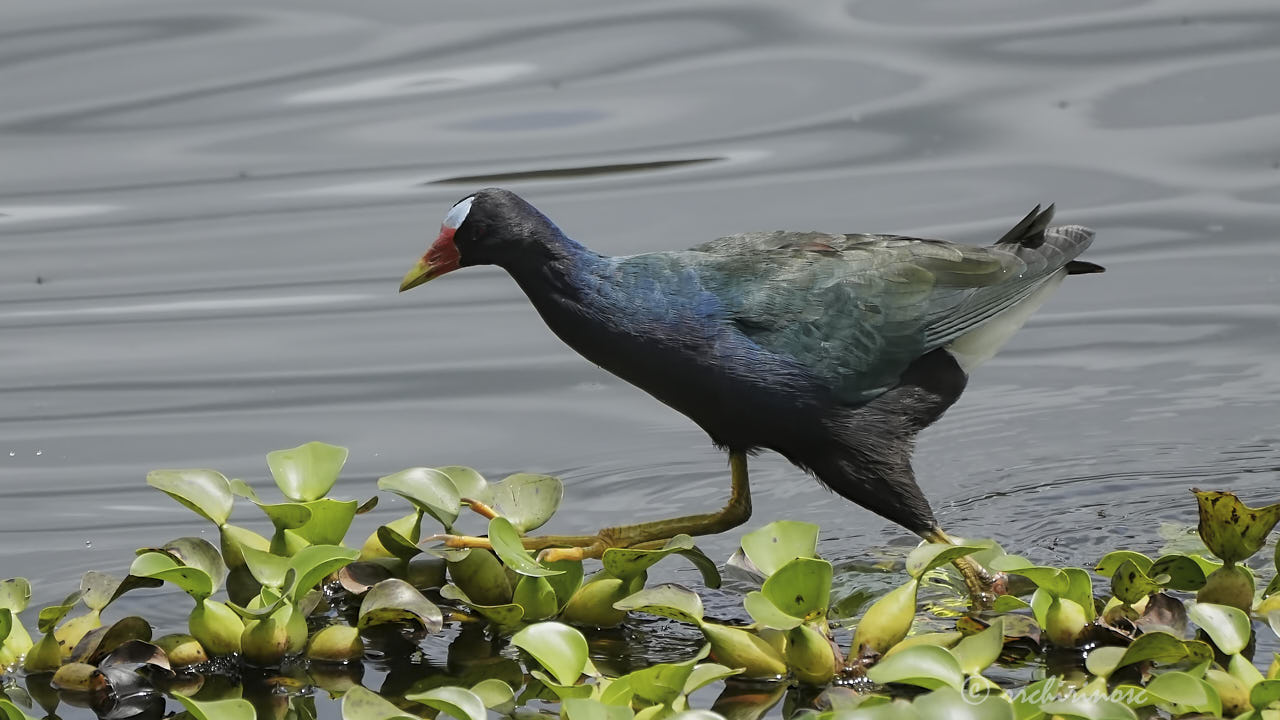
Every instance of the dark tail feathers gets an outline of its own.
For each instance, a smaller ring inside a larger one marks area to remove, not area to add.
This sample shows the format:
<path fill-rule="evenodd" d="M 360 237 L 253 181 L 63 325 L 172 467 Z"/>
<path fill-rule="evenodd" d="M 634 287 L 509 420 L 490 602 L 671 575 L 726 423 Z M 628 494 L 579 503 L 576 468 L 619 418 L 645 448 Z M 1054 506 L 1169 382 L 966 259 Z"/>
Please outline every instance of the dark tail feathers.
<path fill-rule="evenodd" d="M 1055 206 L 1051 204 L 1043 209 L 1038 205 L 1026 216 L 995 243 L 995 245 L 1017 244 L 1023 248 L 1034 249 L 1043 245 L 1046 240 L 1046 234 L 1054 216 Z M 1071 260 L 1064 265 L 1069 275 L 1100 273 L 1105 271 L 1104 267 L 1087 261 Z M 1087 234 L 1086 242 L 1092 238 L 1092 231 L 1078 226 L 1065 226 L 1054 229 L 1057 233 L 1064 236 L 1072 232 Z"/>
<path fill-rule="evenodd" d="M 1033 248 L 1039 247 L 1044 241 L 1044 234 L 1054 216 L 1055 207 L 1052 203 L 1042 211 L 1039 204 L 1034 209 L 995 243 L 996 245 L 1009 244 L 1019 244 L 1024 247 Z"/>
<path fill-rule="evenodd" d="M 1068 275 L 1088 274 L 1105 272 L 1105 267 L 1086 261 L 1072 260 L 1065 265 Z"/>

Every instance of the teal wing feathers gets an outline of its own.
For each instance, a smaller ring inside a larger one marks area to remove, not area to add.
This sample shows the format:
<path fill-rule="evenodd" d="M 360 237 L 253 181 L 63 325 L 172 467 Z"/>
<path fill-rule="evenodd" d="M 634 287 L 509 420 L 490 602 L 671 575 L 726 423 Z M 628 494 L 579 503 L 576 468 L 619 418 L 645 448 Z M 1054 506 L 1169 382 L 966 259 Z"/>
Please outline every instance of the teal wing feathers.
<path fill-rule="evenodd" d="M 801 233 L 753 233 L 723 237 L 692 249 L 704 287 L 717 297 L 730 322 L 756 344 L 770 352 L 792 358 L 835 391 L 841 401 L 859 404 L 894 386 L 906 366 L 925 353 L 948 343 L 1021 301 L 1087 247 L 1093 233 L 1075 226 L 1046 228 L 1053 208 L 1040 212 L 1039 207 L 995 245 L 983 247 L 890 235 Z"/>

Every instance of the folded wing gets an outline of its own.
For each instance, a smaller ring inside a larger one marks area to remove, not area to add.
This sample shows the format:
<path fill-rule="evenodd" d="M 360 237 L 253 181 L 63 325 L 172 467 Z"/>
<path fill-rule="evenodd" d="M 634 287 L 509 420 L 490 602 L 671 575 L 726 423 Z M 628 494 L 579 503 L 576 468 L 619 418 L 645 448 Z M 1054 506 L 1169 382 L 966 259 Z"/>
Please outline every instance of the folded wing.
<path fill-rule="evenodd" d="M 1079 226 L 1048 227 L 1053 208 L 1036 209 L 991 247 L 976 247 L 942 241 L 888 235 L 800 233 L 751 233 L 718 239 L 692 249 L 703 256 L 702 285 L 716 296 L 738 330 L 766 350 L 792 358 L 829 386 L 844 403 L 861 404 L 892 387 L 910 362 L 936 348 L 946 346 L 1037 295 L 1038 290 L 1070 272 L 1097 272 L 1097 266 L 1071 261 L 1091 243 L 1093 233 Z"/>

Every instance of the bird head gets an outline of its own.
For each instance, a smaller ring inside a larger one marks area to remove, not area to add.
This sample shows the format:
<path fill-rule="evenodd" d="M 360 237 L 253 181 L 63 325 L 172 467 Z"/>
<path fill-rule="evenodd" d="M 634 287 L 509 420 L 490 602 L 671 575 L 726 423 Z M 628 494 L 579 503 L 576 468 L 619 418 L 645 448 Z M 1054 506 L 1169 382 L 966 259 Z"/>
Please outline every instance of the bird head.
<path fill-rule="evenodd" d="M 461 267 L 485 264 L 500 264 L 507 257 L 515 253 L 529 230 L 532 218 L 542 216 L 522 199 L 507 190 L 492 188 L 479 191 L 455 203 L 443 220 L 438 236 L 423 256 L 405 276 L 400 286 L 401 293 Z"/>

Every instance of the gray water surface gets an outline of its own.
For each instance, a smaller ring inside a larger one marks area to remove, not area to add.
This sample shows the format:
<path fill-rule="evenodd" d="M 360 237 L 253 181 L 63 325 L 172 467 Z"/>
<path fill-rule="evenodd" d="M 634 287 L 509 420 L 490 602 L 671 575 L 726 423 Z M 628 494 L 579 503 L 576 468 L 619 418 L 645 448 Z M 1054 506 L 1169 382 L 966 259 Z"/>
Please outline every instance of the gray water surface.
<path fill-rule="evenodd" d="M 988 243 L 1038 203 L 1057 202 L 1060 220 L 1098 229 L 1089 257 L 1108 273 L 1071 279 L 998 357 L 976 372 L 963 399 L 919 441 L 917 472 L 943 524 L 956 534 L 991 537 L 1039 561 L 1091 564 L 1108 548 L 1158 549 L 1161 523 L 1194 524 L 1193 486 L 1234 490 L 1256 503 L 1275 501 L 1280 469 L 1280 75 L 1280 11 L 1271 0 L 1215 2 L 717 2 L 286 2 L 191 4 L 65 0 L 6 4 L 0 14 L 0 577 L 30 577 L 38 606 L 64 596 L 88 568 L 124 573 L 134 548 L 211 528 L 143 483 L 150 468 L 208 466 L 270 491 L 263 454 L 316 438 L 352 449 L 339 496 L 368 497 L 377 477 L 414 465 L 471 464 L 493 479 L 518 470 L 559 474 L 568 485 L 564 508 L 548 529 L 565 532 L 718 506 L 727 494 L 726 461 L 691 422 L 571 353 L 548 331 L 508 277 L 492 269 L 468 269 L 401 296 L 397 281 L 427 246 L 449 205 L 478 187 L 499 184 L 520 192 L 577 239 L 606 254 L 682 248 L 731 232 L 762 229 L 907 232 Z M 830 494 L 775 455 L 753 460 L 754 527 L 784 517 L 821 523 L 824 555 L 845 562 L 908 540 L 906 532 Z M 133 600 L 180 627 L 185 598 Z M 352 531 L 356 538 L 405 510 L 387 499 Z M 736 546 L 736 532 L 700 543 L 721 560 Z M 694 582 L 693 570 L 663 564 L 659 577 Z M 243 508 L 235 521 L 262 528 Z"/>

